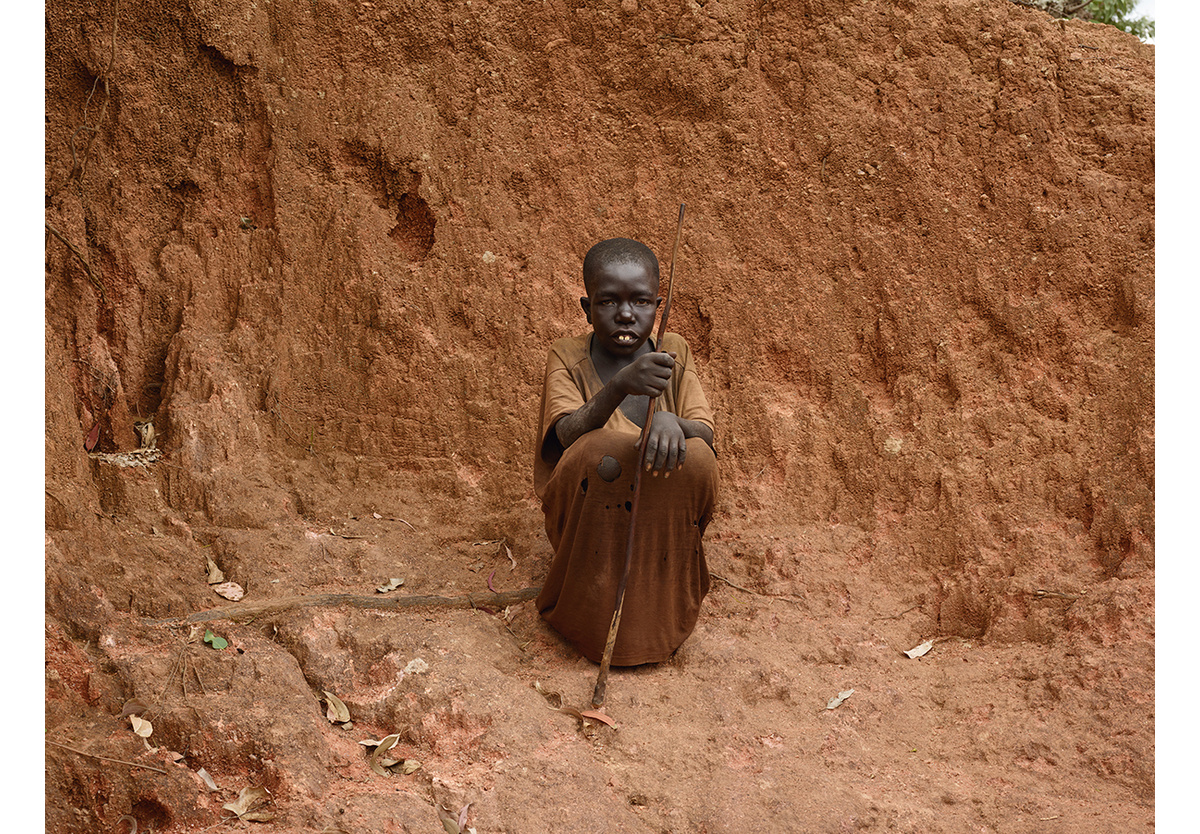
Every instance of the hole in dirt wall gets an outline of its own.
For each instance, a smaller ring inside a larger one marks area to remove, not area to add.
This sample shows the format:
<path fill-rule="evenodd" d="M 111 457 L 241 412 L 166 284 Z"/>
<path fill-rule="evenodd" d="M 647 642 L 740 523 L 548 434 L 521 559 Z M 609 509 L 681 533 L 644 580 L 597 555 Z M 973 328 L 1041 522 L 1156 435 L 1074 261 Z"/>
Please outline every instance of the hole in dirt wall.
<path fill-rule="evenodd" d="M 348 143 L 344 148 L 347 161 L 352 164 L 352 174 L 373 193 L 377 205 L 394 216 L 397 222 L 387 234 L 409 260 L 420 261 L 427 257 L 435 242 L 436 219 L 427 202 L 419 194 L 422 175 L 406 164 L 396 165 L 387 159 L 382 149 L 365 146 L 359 143 Z"/>
<path fill-rule="evenodd" d="M 389 232 L 389 236 L 410 260 L 422 260 L 427 257 L 434 244 L 435 219 L 426 202 L 421 198 L 413 194 L 405 194 L 400 197 L 397 207 L 397 225 Z"/>

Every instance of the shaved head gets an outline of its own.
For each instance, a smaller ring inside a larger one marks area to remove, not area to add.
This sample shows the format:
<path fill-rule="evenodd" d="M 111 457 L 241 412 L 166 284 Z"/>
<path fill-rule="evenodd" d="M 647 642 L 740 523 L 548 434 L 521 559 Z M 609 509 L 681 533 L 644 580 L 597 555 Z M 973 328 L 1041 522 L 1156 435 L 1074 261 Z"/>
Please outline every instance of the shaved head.
<path fill-rule="evenodd" d="M 642 264 L 657 284 L 659 280 L 659 267 L 657 258 L 647 246 L 637 241 L 625 238 L 612 238 L 596 244 L 589 250 L 583 261 L 583 275 L 585 287 L 589 297 L 592 293 L 594 277 L 598 271 L 613 265 L 632 262 Z"/>

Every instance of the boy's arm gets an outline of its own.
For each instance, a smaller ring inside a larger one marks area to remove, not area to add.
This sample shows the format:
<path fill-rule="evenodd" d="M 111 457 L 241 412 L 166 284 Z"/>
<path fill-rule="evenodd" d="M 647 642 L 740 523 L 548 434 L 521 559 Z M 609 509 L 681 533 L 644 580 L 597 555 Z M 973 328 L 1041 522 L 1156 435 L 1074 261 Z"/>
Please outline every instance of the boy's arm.
<path fill-rule="evenodd" d="M 605 424 L 624 399 L 626 394 L 617 391 L 611 382 L 576 411 L 561 418 L 556 423 L 554 429 L 557 439 L 564 450 L 584 434 Z"/>
<path fill-rule="evenodd" d="M 655 412 L 643 462 L 646 471 L 652 471 L 656 476 L 660 470 L 667 476 L 671 471 L 684 465 L 687 453 L 687 438 L 699 437 L 713 449 L 714 441 L 712 428 L 704 422 L 684 419 L 668 412 Z"/>
<path fill-rule="evenodd" d="M 714 443 L 714 435 L 712 427 L 705 423 L 698 421 L 677 418 L 680 425 L 683 430 L 685 438 L 697 437 L 705 441 L 705 443 L 715 450 Z"/>
<path fill-rule="evenodd" d="M 652 352 L 643 355 L 617 372 L 601 390 L 574 412 L 559 419 L 554 426 L 555 435 L 564 450 L 585 433 L 604 426 L 626 396 L 659 396 L 669 383 L 677 355 L 667 352 Z"/>
<path fill-rule="evenodd" d="M 668 334 L 664 340 L 664 348 L 669 344 L 677 352 L 678 358 L 675 373 L 681 375 L 676 392 L 675 413 L 656 412 L 643 461 L 644 466 L 656 474 L 661 471 L 665 476 L 675 469 L 683 466 L 687 455 L 687 440 L 693 437 L 701 439 L 715 452 L 715 442 L 711 412 L 696 374 L 690 351 L 685 341 L 676 334 Z"/>

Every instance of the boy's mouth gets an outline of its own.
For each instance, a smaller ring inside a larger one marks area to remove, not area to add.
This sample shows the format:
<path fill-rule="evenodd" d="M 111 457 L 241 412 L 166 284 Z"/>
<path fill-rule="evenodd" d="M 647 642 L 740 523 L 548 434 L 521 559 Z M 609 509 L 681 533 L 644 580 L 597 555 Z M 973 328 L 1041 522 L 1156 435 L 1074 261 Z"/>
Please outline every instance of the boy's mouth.
<path fill-rule="evenodd" d="M 633 334 L 625 333 L 615 334 L 614 340 L 620 344 L 634 344 L 637 340 Z"/>

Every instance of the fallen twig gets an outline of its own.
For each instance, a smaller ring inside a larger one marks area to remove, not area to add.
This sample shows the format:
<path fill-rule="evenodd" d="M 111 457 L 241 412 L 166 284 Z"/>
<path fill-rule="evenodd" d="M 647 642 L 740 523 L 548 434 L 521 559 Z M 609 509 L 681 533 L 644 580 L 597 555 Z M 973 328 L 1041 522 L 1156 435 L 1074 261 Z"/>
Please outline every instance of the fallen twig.
<path fill-rule="evenodd" d="M 897 614 L 880 616 L 873 619 L 877 620 L 898 619 L 911 611 L 921 608 L 924 604 L 924 602 L 913 605 Z"/>
<path fill-rule="evenodd" d="M 46 738 L 46 743 L 62 748 L 83 756 L 114 763 L 123 764 L 132 767 L 146 769 L 166 775 L 166 771 L 152 766 L 99 755 L 86 752 Z"/>
<path fill-rule="evenodd" d="M 500 608 L 534 598 L 541 591 L 541 587 L 529 587 L 513 592 L 469 594 L 459 597 L 447 597 L 430 595 L 398 597 L 393 599 L 349 594 L 330 594 L 306 595 L 262 601 L 245 602 L 194 613 L 183 617 L 147 620 L 146 625 L 175 625 L 258 617 L 296 609 L 327 606 L 344 606 L 364 609 L 385 610 L 414 607 L 445 607 L 472 608 L 486 605 Z"/>
<path fill-rule="evenodd" d="M 715 573 L 710 572 L 710 578 L 721 581 L 734 588 L 744 592 L 759 595 L 765 595 L 761 593 L 737 584 L 726 578 Z"/>
<path fill-rule="evenodd" d="M 1038 598 L 1053 598 L 1071 600 L 1077 600 L 1081 597 L 1077 595 L 1073 595 L 1057 591 L 1042 589 L 1024 592 Z"/>
<path fill-rule="evenodd" d="M 61 241 L 82 264 L 89 279 L 98 292 L 103 302 L 107 304 L 106 294 L 102 284 L 94 273 L 88 259 L 84 253 L 61 232 L 49 222 L 45 220 L 45 228 Z"/>
<path fill-rule="evenodd" d="M 720 581 L 738 590 L 754 595 L 765 597 L 771 599 L 776 599 L 792 601 L 801 601 L 801 598 L 791 595 L 766 593 L 761 591 L 756 591 L 737 584 L 726 578 L 710 571 L 710 577 Z"/>

